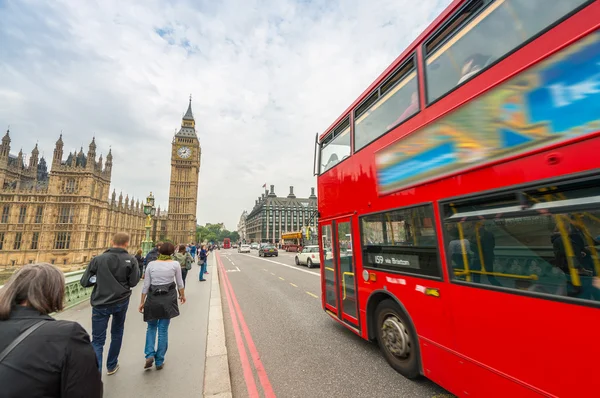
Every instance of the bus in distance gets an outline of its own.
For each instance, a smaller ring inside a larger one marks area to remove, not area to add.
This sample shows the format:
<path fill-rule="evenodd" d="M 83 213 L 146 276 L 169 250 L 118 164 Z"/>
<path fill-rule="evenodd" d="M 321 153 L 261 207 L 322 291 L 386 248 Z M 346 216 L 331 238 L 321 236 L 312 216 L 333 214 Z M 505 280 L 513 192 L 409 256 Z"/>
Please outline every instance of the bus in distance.
<path fill-rule="evenodd" d="M 228 249 L 232 247 L 231 246 L 230 238 L 224 238 L 223 243 L 223 247 L 224 249 Z"/>
<path fill-rule="evenodd" d="M 600 324 L 600 1 L 574 0 L 454 0 L 315 142 L 315 172 L 318 176 L 319 239 L 321 262 L 322 307 L 332 318 L 366 340 L 376 342 L 388 363 L 408 379 L 423 375 L 460 397 L 578 397 L 600 392 L 600 379 L 581 373 L 596 366 L 600 350 L 593 337 Z"/>

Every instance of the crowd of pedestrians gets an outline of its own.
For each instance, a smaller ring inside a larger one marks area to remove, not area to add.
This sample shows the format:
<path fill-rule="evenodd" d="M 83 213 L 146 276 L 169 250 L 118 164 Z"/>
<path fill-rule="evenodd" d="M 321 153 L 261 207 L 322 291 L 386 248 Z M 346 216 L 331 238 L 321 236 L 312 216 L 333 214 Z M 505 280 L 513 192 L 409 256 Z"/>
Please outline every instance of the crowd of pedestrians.
<path fill-rule="evenodd" d="M 163 369 L 168 345 L 168 333 L 171 319 L 179 315 L 179 304 L 186 304 L 185 287 L 186 276 L 196 261 L 200 267 L 199 280 L 204 282 L 209 250 L 204 246 L 192 244 L 176 246 L 169 242 L 160 242 L 143 258 L 141 249 L 132 255 L 128 252 L 129 234 L 117 232 L 112 239 L 112 247 L 91 260 L 80 280 L 82 287 L 93 287 L 90 301 L 92 308 L 92 339 L 82 326 L 75 322 L 53 319 L 50 314 L 63 310 L 65 290 L 65 276 L 56 266 L 48 264 L 29 264 L 16 271 L 0 291 L 0 382 L 3 397 L 100 397 L 104 394 L 101 374 L 103 366 L 103 355 L 109 321 L 111 340 L 106 359 L 107 375 L 114 375 L 119 369 L 119 356 L 132 289 L 143 279 L 141 299 L 138 309 L 147 325 L 143 369 Z"/>

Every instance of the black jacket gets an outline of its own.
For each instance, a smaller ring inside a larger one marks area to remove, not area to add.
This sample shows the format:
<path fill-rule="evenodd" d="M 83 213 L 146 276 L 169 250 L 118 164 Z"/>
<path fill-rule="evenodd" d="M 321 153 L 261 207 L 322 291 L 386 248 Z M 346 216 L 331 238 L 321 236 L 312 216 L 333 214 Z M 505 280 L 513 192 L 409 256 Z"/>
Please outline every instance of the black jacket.
<path fill-rule="evenodd" d="M 151 249 L 146 256 L 144 264 L 144 270 L 150 262 L 157 260 L 159 255 L 158 251 L 159 250 L 155 247 Z"/>
<path fill-rule="evenodd" d="M 131 294 L 131 288 L 137 285 L 140 279 L 140 272 L 136 259 L 124 249 L 120 248 L 111 248 L 102 254 L 92 259 L 82 277 L 80 282 L 82 286 L 87 287 L 94 286 L 91 297 L 91 305 L 94 307 L 101 307 L 119 303 L 129 298 Z M 90 281 L 91 276 L 96 276 L 96 283 Z"/>
<path fill-rule="evenodd" d="M 48 321 L 32 333 L 9 354 L 0 365 L 0 397 L 10 398 L 33 397 L 39 398 L 60 397 L 76 398 L 80 397 L 90 398 L 103 397 L 103 386 L 97 366 L 96 357 L 87 332 L 76 322 L 56 320 L 49 316 L 40 314 L 37 310 L 27 307 L 15 306 L 8 320 L 0 321 L 0 352 L 16 339 L 18 335 L 30 326 L 44 319 Z"/>

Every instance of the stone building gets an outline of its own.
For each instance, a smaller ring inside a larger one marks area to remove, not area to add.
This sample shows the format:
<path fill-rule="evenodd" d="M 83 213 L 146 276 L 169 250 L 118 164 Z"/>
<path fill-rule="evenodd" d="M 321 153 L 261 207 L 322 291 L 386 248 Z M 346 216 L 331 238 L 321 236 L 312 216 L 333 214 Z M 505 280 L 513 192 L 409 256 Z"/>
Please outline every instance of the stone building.
<path fill-rule="evenodd" d="M 274 191 L 274 185 L 270 185 L 270 191 L 266 190 L 255 202 L 254 207 L 247 216 L 245 222 L 246 233 L 248 242 L 263 242 L 280 243 L 282 233 L 300 231 L 304 227 L 312 226 L 316 231 L 317 225 L 317 198 L 313 188 L 311 188 L 311 195 L 307 198 L 297 198 L 294 193 L 293 186 L 290 186 L 290 191 L 287 197 L 278 197 Z"/>
<path fill-rule="evenodd" d="M 143 202 L 110 191 L 113 157 L 110 149 L 104 161 L 102 154 L 97 158 L 95 138 L 89 145 L 87 152 L 70 153 L 63 159 L 64 144 L 61 136 L 56 143 L 50 166 L 40 155 L 37 143 L 26 162 L 22 150 L 16 156 L 10 153 L 11 145 L 10 131 L 6 131 L 0 146 L 0 267 L 12 267 L 34 262 L 48 262 L 68 268 L 77 268 L 110 246 L 110 240 L 115 232 L 124 231 L 131 235 L 131 252 L 137 250 L 145 236 L 145 217 L 143 213 Z M 165 238 L 167 213 L 158 211 L 152 230 L 154 240 Z"/>
<path fill-rule="evenodd" d="M 248 215 L 247 211 L 244 210 L 241 216 L 237 226 L 237 231 L 240 237 L 240 241 L 242 242 L 246 242 L 247 240 L 246 220 Z"/>
<path fill-rule="evenodd" d="M 167 228 L 169 238 L 175 243 L 191 243 L 195 240 L 197 223 L 196 214 L 201 153 L 201 149 L 195 128 L 195 122 L 192 111 L 190 98 L 188 108 L 182 119 L 181 128 L 175 135 L 172 142 L 170 187 L 169 194 L 169 210 Z"/>

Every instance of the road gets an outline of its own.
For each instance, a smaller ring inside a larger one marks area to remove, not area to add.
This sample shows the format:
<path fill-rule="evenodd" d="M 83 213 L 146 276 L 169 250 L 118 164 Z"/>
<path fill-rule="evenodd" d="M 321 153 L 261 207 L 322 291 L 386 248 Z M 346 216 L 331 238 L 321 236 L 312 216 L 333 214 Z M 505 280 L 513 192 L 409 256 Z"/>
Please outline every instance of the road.
<path fill-rule="evenodd" d="M 233 393 L 234 397 L 353 397 L 452 397 L 444 389 L 425 379 L 410 381 L 397 374 L 381 356 L 377 345 L 363 340 L 333 320 L 321 309 L 319 269 L 308 269 L 304 266 L 295 266 L 293 253 L 280 252 L 279 256 L 265 259 L 258 257 L 256 250 L 249 254 L 238 254 L 235 249 L 218 251 L 226 277 L 222 278 L 223 287 L 221 291 Z"/>

